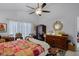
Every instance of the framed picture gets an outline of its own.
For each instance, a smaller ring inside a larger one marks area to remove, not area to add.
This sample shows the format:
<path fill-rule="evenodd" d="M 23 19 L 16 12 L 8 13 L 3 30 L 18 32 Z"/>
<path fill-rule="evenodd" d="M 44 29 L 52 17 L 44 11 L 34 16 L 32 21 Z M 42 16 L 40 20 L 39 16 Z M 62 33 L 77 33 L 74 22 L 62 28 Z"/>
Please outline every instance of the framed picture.
<path fill-rule="evenodd" d="M 7 30 L 7 24 L 5 23 L 0 23 L 0 32 L 6 32 Z"/>

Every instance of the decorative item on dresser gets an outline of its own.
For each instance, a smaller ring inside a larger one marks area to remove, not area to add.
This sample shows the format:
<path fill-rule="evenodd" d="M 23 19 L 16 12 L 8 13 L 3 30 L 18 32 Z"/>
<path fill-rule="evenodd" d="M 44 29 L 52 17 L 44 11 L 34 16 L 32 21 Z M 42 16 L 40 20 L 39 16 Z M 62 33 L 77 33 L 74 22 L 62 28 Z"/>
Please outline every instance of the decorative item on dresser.
<path fill-rule="evenodd" d="M 55 47 L 60 48 L 66 50 L 67 50 L 68 46 L 67 42 L 68 40 L 67 41 L 68 37 L 69 36 L 62 36 L 50 35 L 46 35 L 45 40 L 51 47 Z"/>

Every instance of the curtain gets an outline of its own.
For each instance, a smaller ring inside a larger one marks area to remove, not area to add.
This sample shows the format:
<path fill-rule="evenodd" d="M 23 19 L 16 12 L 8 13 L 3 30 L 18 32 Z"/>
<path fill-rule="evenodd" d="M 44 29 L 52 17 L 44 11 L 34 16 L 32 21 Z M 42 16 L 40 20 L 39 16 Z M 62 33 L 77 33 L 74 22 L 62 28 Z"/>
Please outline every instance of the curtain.
<path fill-rule="evenodd" d="M 31 34 L 32 30 L 32 24 L 31 23 L 27 23 L 14 21 L 10 21 L 9 24 L 9 34 L 15 37 L 15 34 L 18 33 L 22 33 L 23 38 L 24 38 L 30 34 Z"/>

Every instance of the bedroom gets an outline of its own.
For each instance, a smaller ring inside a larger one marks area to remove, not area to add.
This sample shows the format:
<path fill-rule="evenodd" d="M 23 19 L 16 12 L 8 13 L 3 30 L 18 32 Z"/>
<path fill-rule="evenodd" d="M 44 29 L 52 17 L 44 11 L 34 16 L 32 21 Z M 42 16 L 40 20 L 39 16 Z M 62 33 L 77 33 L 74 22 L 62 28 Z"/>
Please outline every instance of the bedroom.
<path fill-rule="evenodd" d="M 0 24 L 4 24 L 5 26 L 5 30 L 2 31 L 1 29 L 0 33 L 1 37 L 2 37 L 4 38 L 0 40 L 4 42 L 1 42 L 0 45 L 3 44 L 3 46 L 9 44 L 5 41 L 11 42 L 10 45 L 13 41 L 15 44 L 16 40 L 17 42 L 21 40 L 19 39 L 13 39 L 16 35 L 18 32 L 20 35 L 20 31 L 23 37 L 22 39 L 25 39 L 26 35 L 27 37 L 26 39 L 30 37 L 34 34 L 36 34 L 36 26 L 41 24 L 46 26 L 46 31 L 45 35 L 50 35 L 48 34 L 52 35 L 54 31 L 53 26 L 56 21 L 58 21 L 62 22 L 63 25 L 62 32 L 66 33 L 66 34 L 70 36 L 68 38 L 71 44 L 75 44 L 76 49 L 75 47 L 74 49 L 74 47 L 73 45 L 70 49 L 69 47 L 70 50 L 75 50 L 73 49 L 77 50 L 78 49 L 77 45 L 78 47 L 78 43 L 76 37 L 77 33 L 77 29 L 76 26 L 77 28 L 76 24 L 77 26 L 76 22 L 79 16 L 79 4 L 77 3 L 62 3 L 64 4 L 60 3 L 46 3 L 46 7 L 45 5 L 44 10 L 50 11 L 50 13 L 42 13 L 42 15 L 40 16 L 35 13 L 31 14 L 28 13 L 31 13 L 33 10 L 34 12 L 34 10 L 27 7 L 28 6 L 34 7 L 35 8 L 37 7 L 37 3 L 12 3 L 14 4 L 10 3 L 0 3 Z M 45 38 L 44 37 L 43 44 L 44 42 L 47 49 L 48 47 L 48 43 L 52 45 L 54 45 L 54 44 L 58 46 L 58 47 L 55 48 L 58 50 L 59 50 L 60 44 L 59 46 L 57 45 L 61 43 L 64 41 L 59 42 L 58 40 L 58 44 L 55 44 L 55 42 L 53 43 L 45 42 Z M 68 51 L 68 53 L 73 53 L 71 54 L 67 54 L 70 55 L 79 55 L 79 52 L 78 51 Z M 2 55 L 12 55 L 8 53 L 10 53 L 11 52 L 8 49 L 5 49 L 5 51 L 9 51 L 9 52 L 7 52 L 5 53 L 4 51 Z M 37 39 L 36 42 L 35 42 L 33 38 L 31 38 L 33 42 L 41 44 L 40 43 L 38 43 L 43 41 Z M 61 36 L 56 36 L 56 38 L 53 39 L 56 39 L 60 37 Z M 49 55 L 51 55 L 55 53 L 48 54 L 48 52 L 45 52 Z M 52 49 L 56 50 L 52 47 L 50 48 L 53 48 L 48 50 L 54 50 Z M 15 54 L 17 55 L 21 55 L 23 54 L 17 53 L 19 54 Z M 8 38 L 10 40 L 4 40 Z M 23 53 L 24 56 L 24 53 L 22 51 L 20 52 Z M 3 52 L 1 51 L 0 51 L 1 54 Z M 38 36 L 34 37 L 34 38 L 38 38 L 36 37 Z M 63 48 L 66 44 L 63 46 L 62 46 Z M 40 31 L 39 29 L 37 32 Z M 39 4 L 42 5 L 42 4 L 43 3 Z M 52 39 L 51 37 L 50 41 Z M 5 43 L 5 44 L 2 43 L 6 42 Z M 22 42 L 24 42 L 23 40 Z M 62 51 L 64 51 L 63 49 Z M 13 53 L 11 54 L 13 55 Z M 37 52 L 36 54 L 38 54 Z"/>

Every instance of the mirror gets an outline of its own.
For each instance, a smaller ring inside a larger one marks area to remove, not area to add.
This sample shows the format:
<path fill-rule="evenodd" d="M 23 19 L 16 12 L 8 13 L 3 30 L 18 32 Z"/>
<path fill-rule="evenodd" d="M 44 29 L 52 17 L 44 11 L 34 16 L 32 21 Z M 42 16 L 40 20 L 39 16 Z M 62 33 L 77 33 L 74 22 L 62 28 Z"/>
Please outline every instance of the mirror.
<path fill-rule="evenodd" d="M 61 31 L 63 28 L 63 23 L 60 21 L 55 21 L 54 25 L 53 23 L 53 28 L 55 32 L 54 31 L 55 35 L 60 36 L 62 36 L 62 31 Z"/>
<path fill-rule="evenodd" d="M 77 22 L 76 20 L 77 26 L 77 34 L 76 32 L 77 36 L 77 42 L 79 47 L 79 17 L 77 17 Z"/>
<path fill-rule="evenodd" d="M 63 23 L 60 21 L 56 21 L 53 26 L 53 29 L 56 31 L 61 31 L 63 27 Z"/>

